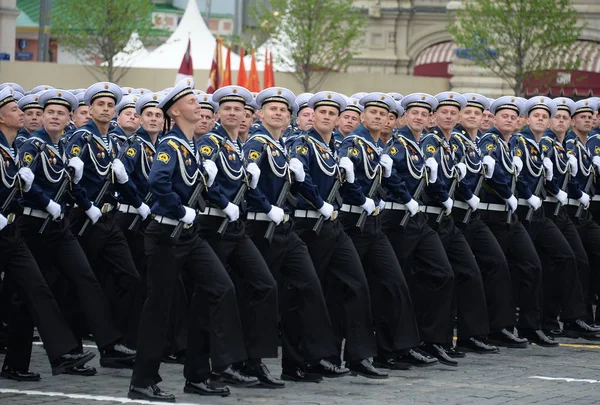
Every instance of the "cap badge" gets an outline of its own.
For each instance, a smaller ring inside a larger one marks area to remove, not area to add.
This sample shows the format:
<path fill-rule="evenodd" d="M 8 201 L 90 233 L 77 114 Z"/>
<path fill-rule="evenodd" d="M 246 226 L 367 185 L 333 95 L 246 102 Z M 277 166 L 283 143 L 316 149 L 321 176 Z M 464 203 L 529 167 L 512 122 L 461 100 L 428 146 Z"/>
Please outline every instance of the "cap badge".
<path fill-rule="evenodd" d="M 157 100 L 158 97 L 155 95 L 153 96 L 153 100 Z"/>
<path fill-rule="evenodd" d="M 58 92 L 57 95 L 58 97 L 62 97 L 62 92 Z"/>
<path fill-rule="evenodd" d="M 281 95 L 282 94 L 282 90 L 278 90 L 277 93 L 277 95 Z"/>
<path fill-rule="evenodd" d="M 104 87 L 105 90 L 109 89 L 109 85 L 107 84 L 105 84 Z"/>
<path fill-rule="evenodd" d="M 237 94 L 237 89 L 235 88 L 231 91 L 235 94 Z"/>

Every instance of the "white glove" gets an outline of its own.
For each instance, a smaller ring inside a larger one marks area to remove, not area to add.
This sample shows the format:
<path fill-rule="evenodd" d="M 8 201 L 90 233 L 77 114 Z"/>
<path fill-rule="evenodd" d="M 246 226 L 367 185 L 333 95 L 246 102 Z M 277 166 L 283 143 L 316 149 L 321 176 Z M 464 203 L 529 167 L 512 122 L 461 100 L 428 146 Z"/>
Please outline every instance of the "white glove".
<path fill-rule="evenodd" d="M 138 207 L 136 207 L 136 209 L 138 212 L 138 213 L 142 218 L 144 220 L 150 215 L 151 211 L 149 207 L 149 206 L 142 202 L 142 204 Z"/>
<path fill-rule="evenodd" d="M 474 195 L 470 198 L 471 199 L 466 200 L 466 202 L 472 210 L 472 211 L 476 211 L 478 207 L 479 201 L 480 203 L 480 199 L 478 196 Z"/>
<path fill-rule="evenodd" d="M 513 211 L 513 213 L 517 210 L 518 202 L 518 201 L 514 195 L 510 197 L 506 200 L 506 201 L 512 213 Z"/>
<path fill-rule="evenodd" d="M 297 158 L 293 158 L 289 161 L 288 165 L 289 169 L 294 175 L 294 181 L 302 183 L 305 179 L 305 174 L 303 165 Z"/>
<path fill-rule="evenodd" d="M 230 202 L 229 202 L 227 206 L 223 209 L 223 211 L 227 216 L 231 222 L 237 221 L 239 219 L 240 213 L 239 206 Z"/>
<path fill-rule="evenodd" d="M 326 202 L 324 202 L 323 206 L 318 210 L 325 219 L 329 219 L 331 216 L 334 210 L 333 206 L 330 204 Z"/>
<path fill-rule="evenodd" d="M 485 178 L 492 178 L 494 171 L 496 162 L 495 161 L 491 156 L 487 155 L 483 157 L 482 162 L 482 163 L 485 167 Z"/>
<path fill-rule="evenodd" d="M 380 164 L 383 168 L 383 177 L 388 178 L 390 177 L 392 172 L 393 162 L 390 156 L 386 154 L 382 154 L 380 158 Z"/>
<path fill-rule="evenodd" d="M 380 213 L 385 209 L 385 202 L 384 200 L 380 200 L 379 205 L 378 204 Z"/>
<path fill-rule="evenodd" d="M 523 163 L 520 157 L 516 156 L 514 156 L 513 159 L 513 164 L 515 167 L 517 177 L 521 172 L 523 168 Z"/>
<path fill-rule="evenodd" d="M 568 158 L 568 165 L 569 171 L 572 177 L 574 177 L 577 175 L 578 171 L 578 165 L 577 160 L 574 155 L 569 155 Z"/>
<path fill-rule="evenodd" d="M 20 169 L 19 169 L 18 173 L 23 183 L 22 188 L 23 186 L 23 192 L 27 192 L 30 190 L 35 177 L 34 173 L 28 168 L 24 167 Z"/>
<path fill-rule="evenodd" d="M 71 158 L 70 158 L 68 162 L 68 167 L 70 167 L 74 169 L 73 180 L 74 184 L 78 184 L 81 179 L 83 175 L 83 173 L 84 163 L 83 162 L 79 157 L 75 156 Z"/>
<path fill-rule="evenodd" d="M 455 166 L 459 173 L 459 181 L 461 181 L 466 176 L 467 172 L 466 164 L 464 163 L 459 163 Z"/>
<path fill-rule="evenodd" d="M 597 156 L 597 155 L 592 158 L 592 163 L 596 166 L 597 170 L 599 170 L 600 172 L 600 156 Z"/>
<path fill-rule="evenodd" d="M 407 203 L 405 205 L 406 207 L 409 212 L 411 217 L 415 215 L 419 210 L 419 205 L 417 201 L 413 199 L 412 199 Z"/>
<path fill-rule="evenodd" d="M 535 210 L 539 209 L 541 207 L 542 203 L 541 199 L 535 195 L 532 195 L 531 197 L 527 199 L 528 204 Z"/>
<path fill-rule="evenodd" d="M 209 160 L 205 160 L 201 163 L 206 173 L 207 177 L 206 181 L 207 183 L 207 187 L 211 187 L 213 184 L 215 179 L 218 172 L 218 169 L 216 165 L 213 161 Z"/>
<path fill-rule="evenodd" d="M 250 175 L 249 188 L 254 189 L 257 187 L 261 173 L 261 171 L 259 167 L 253 162 L 251 162 L 246 168 L 246 172 Z"/>
<path fill-rule="evenodd" d="M 546 181 L 551 181 L 553 178 L 553 164 L 551 160 L 547 157 L 543 157 L 543 166 L 545 169 L 545 177 Z"/>
<path fill-rule="evenodd" d="M 361 208 L 366 211 L 368 215 L 371 215 L 375 210 L 375 204 L 373 200 L 373 199 L 367 197 L 365 203 L 361 205 Z"/>
<path fill-rule="evenodd" d="M 271 221 L 278 225 L 282 222 L 284 218 L 284 214 L 285 214 L 283 209 L 277 206 L 272 205 L 272 206 L 271 210 L 267 213 L 267 215 Z"/>
<path fill-rule="evenodd" d="M 438 164 L 436 160 L 431 157 L 425 160 L 425 166 L 429 168 L 430 169 L 429 176 L 429 183 L 431 184 L 436 183 L 437 179 L 438 168 Z"/>
<path fill-rule="evenodd" d="M 587 209 L 590 203 L 590 198 L 588 194 L 584 192 L 582 192 L 582 196 L 579 199 L 580 203 L 584 206 L 585 209 Z"/>
<path fill-rule="evenodd" d="M 129 179 L 128 175 L 122 162 L 117 158 L 113 160 L 112 165 L 112 169 L 118 183 L 122 184 L 126 183 Z"/>
<path fill-rule="evenodd" d="M 342 157 L 339 162 L 338 165 L 341 169 L 344 169 L 345 173 L 345 178 L 346 182 L 351 184 L 354 183 L 355 179 L 354 168 L 353 162 L 347 157 Z"/>
<path fill-rule="evenodd" d="M 449 198 L 441 203 L 444 207 L 445 208 L 445 212 L 447 215 L 451 213 L 453 205 L 453 200 L 450 198 Z"/>
<path fill-rule="evenodd" d="M 85 213 L 91 221 L 93 225 L 94 224 L 99 220 L 102 215 L 102 213 L 99 208 L 93 205 L 89 208 L 89 209 L 85 211 Z"/>
<path fill-rule="evenodd" d="M 559 191 L 555 196 L 562 206 L 566 204 L 568 199 L 568 195 L 565 191 L 561 190 L 559 190 Z"/>
<path fill-rule="evenodd" d="M 1 214 L 0 215 L 0 230 L 4 229 L 8 224 L 8 219 L 6 217 Z"/>
<path fill-rule="evenodd" d="M 189 225 L 193 223 L 196 217 L 196 211 L 193 209 L 186 206 L 184 206 L 185 212 L 184 216 L 178 219 L 181 221 L 185 224 Z"/>
<path fill-rule="evenodd" d="M 62 211 L 61 205 L 60 205 L 51 199 L 45 209 L 49 213 L 53 220 L 57 220 L 60 216 Z"/>

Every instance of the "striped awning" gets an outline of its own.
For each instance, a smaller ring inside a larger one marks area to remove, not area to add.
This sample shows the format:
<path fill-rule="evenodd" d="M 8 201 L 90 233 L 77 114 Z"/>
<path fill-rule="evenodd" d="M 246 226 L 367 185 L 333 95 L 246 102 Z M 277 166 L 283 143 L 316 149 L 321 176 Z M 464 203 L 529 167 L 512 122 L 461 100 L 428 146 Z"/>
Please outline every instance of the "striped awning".
<path fill-rule="evenodd" d="M 419 53 L 419 54 L 415 60 L 413 74 L 416 76 L 443 77 L 452 77 L 449 68 L 456 46 L 452 41 L 447 41 L 430 46 Z"/>

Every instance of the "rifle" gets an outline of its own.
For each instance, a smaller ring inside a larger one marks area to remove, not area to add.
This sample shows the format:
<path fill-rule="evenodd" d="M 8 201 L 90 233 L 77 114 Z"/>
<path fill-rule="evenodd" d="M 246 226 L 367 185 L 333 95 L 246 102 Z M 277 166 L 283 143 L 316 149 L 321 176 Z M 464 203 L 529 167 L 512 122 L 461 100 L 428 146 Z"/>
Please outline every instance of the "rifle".
<path fill-rule="evenodd" d="M 584 189 L 584 192 L 589 195 L 594 182 L 596 173 L 594 168 L 592 164 L 590 173 Z M 580 218 L 583 212 L 584 208 L 583 204 L 580 204 L 577 209 L 575 216 L 576 220 Z M 590 197 L 590 202 L 591 200 L 591 195 Z"/>
<path fill-rule="evenodd" d="M 459 182 L 459 173 L 455 173 L 455 175 L 453 181 L 449 190 L 448 193 L 449 198 L 453 198 L 456 189 Z M 445 213 L 444 209 L 441 209 L 443 210 L 439 213 L 437 219 L 436 217 L 436 222 L 439 223 L 441 222 L 443 218 Z M 464 163 L 464 162 L 466 155 L 464 153 L 459 163 Z M 440 163 L 443 164 L 443 162 Z"/>
<path fill-rule="evenodd" d="M 65 194 L 73 176 L 72 171 L 68 167 L 66 175 L 61 184 L 54 198 L 55 202 L 60 204 L 64 194 Z M 38 232 L 39 234 L 43 234 L 52 219 L 52 218 L 49 214 L 45 219 L 43 223 Z M 87 133 L 84 137 L 86 143 L 80 154 L 82 157 L 89 146 L 92 135 Z"/>
<path fill-rule="evenodd" d="M 283 207 L 285 202 L 288 198 L 289 191 L 291 187 L 291 174 L 288 167 L 287 172 L 287 177 L 285 182 L 279 194 L 275 205 L 279 207 Z M 271 221 L 269 224 L 264 236 L 265 240 L 266 238 L 269 243 L 271 243 L 274 233 L 276 226 L 275 222 Z M 306 143 L 307 138 L 303 135 L 303 142 Z"/>
<path fill-rule="evenodd" d="M 7 214 L 10 207 L 18 192 L 20 192 L 21 196 L 23 195 L 21 182 L 20 178 L 14 179 L 18 182 L 18 186 L 13 187 L 10 192 L 6 199 L 0 208 L 0 213 L 3 215 Z M 25 167 L 32 168 L 45 148 L 46 148 L 46 142 L 39 145 L 37 154 L 35 156 L 27 166 L 22 166 Z M 19 176 L 18 173 L 14 176 Z"/>
<path fill-rule="evenodd" d="M 568 171 L 568 165 L 567 167 L 567 171 L 565 174 L 562 185 L 560 190 L 564 191 L 567 187 L 567 185 L 570 179 L 570 174 Z M 553 217 L 555 221 L 559 214 L 561 206 L 561 202 L 558 202 L 556 206 L 554 212 Z"/>
<path fill-rule="evenodd" d="M 199 181 L 196 186 L 196 187 L 190 196 L 188 201 L 187 207 L 194 207 L 198 206 L 201 211 L 204 211 L 206 207 L 206 203 L 202 195 L 203 190 L 208 188 L 204 180 L 206 177 L 206 173 L 201 171 L 201 174 L 203 181 Z M 170 236 L 172 238 L 179 238 L 185 224 L 180 219 L 175 228 L 172 232 Z M 211 156 L 210 161 L 214 162 L 218 156 L 222 147 L 226 142 L 226 137 L 222 137 L 219 142 L 218 147 L 214 154 Z"/>
<path fill-rule="evenodd" d="M 333 205 L 339 194 L 340 189 L 342 184 L 342 176 L 341 171 L 338 166 L 338 175 L 336 176 L 336 180 L 333 185 L 327 197 L 326 202 Z M 321 214 L 317 220 L 315 224 L 312 229 L 316 234 L 318 236 L 322 228 L 323 224 L 326 218 Z"/>
<path fill-rule="evenodd" d="M 245 195 L 249 187 L 249 181 L 246 175 L 246 179 L 242 183 L 236 194 L 233 199 L 232 203 L 239 206 L 241 205 L 245 197 Z M 230 221 L 226 216 L 223 220 L 217 231 L 217 233 L 223 237 Z M 260 167 L 261 163 L 267 147 L 267 142 L 263 146 L 260 157 L 255 161 L 256 165 Z"/>
<path fill-rule="evenodd" d="M 420 181 L 413 195 L 413 199 L 418 201 L 418 200 L 424 191 L 429 178 L 429 169 L 425 166 L 423 176 Z M 409 211 L 407 209 L 399 225 L 405 228 L 407 225 L 408 221 L 411 216 Z"/>
<path fill-rule="evenodd" d="M 128 228 L 129 231 L 137 231 L 142 221 L 142 218 L 140 214 L 136 214 L 132 222 Z M 148 192 L 145 197 L 143 202 L 145 203 L 143 204 L 149 205 L 154 195 L 150 192 Z"/>
<path fill-rule="evenodd" d="M 383 174 L 381 165 L 377 166 L 378 173 L 374 176 L 373 181 L 369 190 L 367 197 L 374 200 L 376 195 L 378 194 L 382 196 L 386 194 L 385 193 L 381 185 L 382 179 Z M 368 216 L 367 211 L 363 210 L 360 215 L 356 225 L 360 230 L 362 232 L 365 223 Z M 393 143 L 393 141 L 382 153 L 382 155 L 388 153 Z M 378 211 L 378 206 L 374 208 Z"/>
<path fill-rule="evenodd" d="M 542 162 L 542 172 L 540 173 L 540 177 L 538 180 L 538 182 L 534 191 L 534 195 L 538 196 L 538 197 L 542 198 L 540 195 L 542 194 L 544 185 L 545 178 L 543 166 L 543 159 Z M 525 220 L 525 221 L 530 222 L 534 211 L 533 207 L 530 206 L 526 215 Z M 554 152 L 554 147 L 551 152 L 548 154 L 548 158 L 552 157 Z"/>
<path fill-rule="evenodd" d="M 114 174 L 111 167 L 109 172 L 106 176 L 104 183 L 97 196 L 92 205 L 98 206 L 101 204 L 107 192 L 110 185 L 114 183 Z M 115 159 L 121 159 L 129 148 L 137 138 L 138 134 L 135 134 L 126 141 L 127 145 L 124 144 L 119 151 Z M 84 223 L 78 234 L 79 238 L 83 235 L 91 222 L 91 218 L 86 218 Z M 112 161 L 111 164 L 112 167 Z"/>

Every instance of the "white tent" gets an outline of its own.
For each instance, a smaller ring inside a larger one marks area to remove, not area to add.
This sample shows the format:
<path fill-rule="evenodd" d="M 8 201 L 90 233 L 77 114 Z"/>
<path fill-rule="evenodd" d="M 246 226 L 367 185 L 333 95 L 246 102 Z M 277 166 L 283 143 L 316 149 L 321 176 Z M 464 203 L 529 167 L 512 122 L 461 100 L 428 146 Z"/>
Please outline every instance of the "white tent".
<path fill-rule="evenodd" d="M 198 9 L 196 1 L 189 1 L 183 16 L 177 28 L 166 42 L 144 57 L 137 58 L 131 66 L 136 67 L 163 69 L 178 69 L 186 50 L 188 42 L 188 37 L 191 41 L 191 53 L 194 69 L 210 69 L 216 44 L 216 40 L 206 25 Z M 232 52 L 231 57 L 231 66 L 232 70 L 238 70 L 240 57 Z M 227 48 L 223 45 L 222 50 L 223 64 L 227 53 Z"/>
<path fill-rule="evenodd" d="M 121 67 L 127 67 L 134 66 L 137 60 L 142 59 L 148 56 L 149 52 L 145 48 L 143 44 L 140 40 L 137 32 L 133 32 L 130 37 L 129 41 L 122 51 L 113 57 L 113 62 L 114 66 Z"/>

